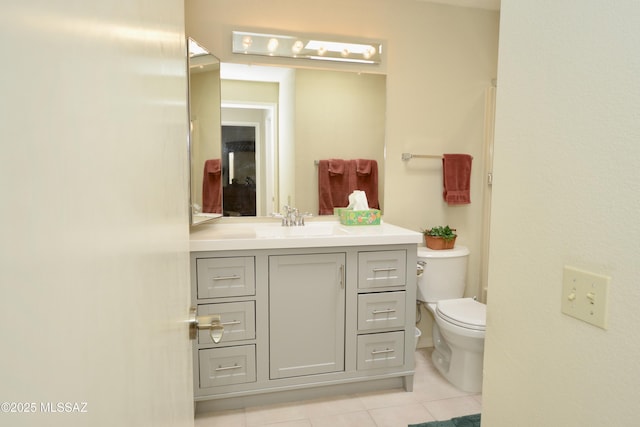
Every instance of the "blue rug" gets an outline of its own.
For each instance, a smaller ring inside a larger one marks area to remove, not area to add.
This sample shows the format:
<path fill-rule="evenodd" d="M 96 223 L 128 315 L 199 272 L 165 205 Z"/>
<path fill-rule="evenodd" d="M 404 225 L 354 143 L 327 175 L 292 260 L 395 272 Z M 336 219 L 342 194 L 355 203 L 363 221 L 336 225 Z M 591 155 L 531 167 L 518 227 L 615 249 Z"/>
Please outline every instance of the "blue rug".
<path fill-rule="evenodd" d="M 481 423 L 481 414 L 475 414 L 466 416 L 453 418 L 447 421 L 436 421 L 410 425 L 407 427 L 480 427 Z"/>

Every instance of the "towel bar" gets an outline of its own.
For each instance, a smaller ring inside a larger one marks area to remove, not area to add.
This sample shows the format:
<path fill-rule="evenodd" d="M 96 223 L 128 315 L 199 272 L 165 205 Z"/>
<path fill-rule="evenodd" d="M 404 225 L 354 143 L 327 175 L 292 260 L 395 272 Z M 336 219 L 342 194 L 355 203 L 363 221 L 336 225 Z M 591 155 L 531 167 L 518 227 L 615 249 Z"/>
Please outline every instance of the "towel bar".
<path fill-rule="evenodd" d="M 407 161 L 411 159 L 412 158 L 421 158 L 438 159 L 442 159 L 444 155 L 422 155 L 407 153 L 402 153 L 402 159 L 403 161 Z"/>
<path fill-rule="evenodd" d="M 402 159 L 403 161 L 407 161 L 411 159 L 412 158 L 427 158 L 438 159 L 442 159 L 442 155 L 419 155 L 408 153 L 402 153 Z"/>

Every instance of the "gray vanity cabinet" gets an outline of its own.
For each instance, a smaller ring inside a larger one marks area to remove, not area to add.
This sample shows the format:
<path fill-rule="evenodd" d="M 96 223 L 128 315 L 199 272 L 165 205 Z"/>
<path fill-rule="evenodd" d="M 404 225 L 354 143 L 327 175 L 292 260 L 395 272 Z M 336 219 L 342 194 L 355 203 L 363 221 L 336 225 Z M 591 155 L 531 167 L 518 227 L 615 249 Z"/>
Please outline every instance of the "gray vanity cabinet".
<path fill-rule="evenodd" d="M 269 256 L 269 317 L 270 333 L 269 338 L 270 378 L 274 379 L 341 371 L 344 371 L 345 303 L 345 253 L 329 253 L 327 254 L 283 255 Z"/>
<path fill-rule="evenodd" d="M 344 246 L 204 251 L 191 253 L 192 303 L 200 316 L 219 316 L 224 331 L 221 341 L 214 343 L 206 330 L 200 330 L 193 343 L 194 389 L 197 412 L 282 401 L 405 386 L 408 391 L 412 390 L 414 345 L 416 244 L 384 244 L 367 246 Z"/>

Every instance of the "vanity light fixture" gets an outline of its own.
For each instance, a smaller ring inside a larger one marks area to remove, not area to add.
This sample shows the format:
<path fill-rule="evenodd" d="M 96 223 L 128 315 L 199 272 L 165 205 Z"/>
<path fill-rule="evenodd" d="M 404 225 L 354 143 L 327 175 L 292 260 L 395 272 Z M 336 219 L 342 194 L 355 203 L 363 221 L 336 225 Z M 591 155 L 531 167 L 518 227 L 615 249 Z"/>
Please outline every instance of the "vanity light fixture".
<path fill-rule="evenodd" d="M 382 47 L 382 42 L 345 42 L 313 37 L 271 34 L 237 31 L 232 31 L 232 53 L 241 54 L 262 55 L 295 58 L 373 64 L 381 63 Z"/>

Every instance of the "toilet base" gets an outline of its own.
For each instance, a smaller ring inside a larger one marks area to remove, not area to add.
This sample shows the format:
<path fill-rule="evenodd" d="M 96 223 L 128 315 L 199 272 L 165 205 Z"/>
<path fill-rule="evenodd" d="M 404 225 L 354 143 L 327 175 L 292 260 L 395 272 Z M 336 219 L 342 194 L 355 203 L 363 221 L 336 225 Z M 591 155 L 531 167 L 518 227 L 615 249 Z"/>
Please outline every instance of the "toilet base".
<path fill-rule="evenodd" d="M 445 358 L 447 357 L 434 348 L 432 355 L 432 361 L 440 373 L 452 384 L 457 388 L 466 392 L 479 393 L 482 391 L 482 357 L 479 358 L 479 363 L 472 361 L 464 362 L 474 364 L 477 366 L 469 370 L 470 371 L 465 373 L 466 369 L 451 369 L 451 361 Z"/>
<path fill-rule="evenodd" d="M 456 387 L 464 391 L 478 393 L 482 391 L 483 371 L 483 351 L 478 352 L 467 349 L 460 348 L 445 341 L 437 324 L 434 322 L 433 329 L 434 350 L 432 354 L 432 361 L 440 373 L 451 383 Z"/>

